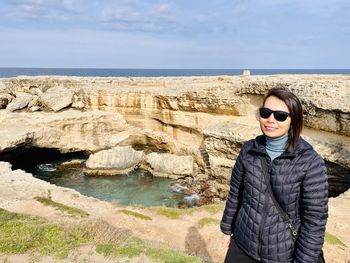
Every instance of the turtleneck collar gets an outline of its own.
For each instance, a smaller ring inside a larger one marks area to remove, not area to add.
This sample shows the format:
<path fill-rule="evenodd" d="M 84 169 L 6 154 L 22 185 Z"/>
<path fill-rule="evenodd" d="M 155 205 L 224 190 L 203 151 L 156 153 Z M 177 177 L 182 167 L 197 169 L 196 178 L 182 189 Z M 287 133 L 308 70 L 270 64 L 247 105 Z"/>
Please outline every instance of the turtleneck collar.
<path fill-rule="evenodd" d="M 266 151 L 272 160 L 279 156 L 284 152 L 286 148 L 286 144 L 288 140 L 288 134 L 278 138 L 272 138 L 265 136 L 266 140 Z"/>

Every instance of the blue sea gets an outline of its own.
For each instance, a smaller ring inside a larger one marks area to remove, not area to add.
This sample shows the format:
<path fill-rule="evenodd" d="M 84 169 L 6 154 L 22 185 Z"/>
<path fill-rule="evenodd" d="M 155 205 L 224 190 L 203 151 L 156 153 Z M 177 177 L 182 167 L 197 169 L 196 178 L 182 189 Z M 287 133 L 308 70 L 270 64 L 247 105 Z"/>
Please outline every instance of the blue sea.
<path fill-rule="evenodd" d="M 28 76 L 49 75 L 81 76 L 104 77 L 150 77 L 173 76 L 209 76 L 226 75 L 233 76 L 242 74 L 243 69 L 114 69 L 92 68 L 0 68 L 0 78 L 13 77 L 24 75 Z M 263 75 L 286 74 L 350 74 L 350 69 L 250 69 L 251 75 Z"/>

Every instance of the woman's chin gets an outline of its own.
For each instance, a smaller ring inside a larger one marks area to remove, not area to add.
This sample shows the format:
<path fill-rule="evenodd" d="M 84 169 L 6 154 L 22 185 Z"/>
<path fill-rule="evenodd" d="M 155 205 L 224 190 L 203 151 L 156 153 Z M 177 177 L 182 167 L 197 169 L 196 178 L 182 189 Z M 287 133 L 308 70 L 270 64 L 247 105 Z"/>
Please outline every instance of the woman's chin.
<path fill-rule="evenodd" d="M 281 133 L 277 130 L 272 131 L 268 130 L 263 130 L 264 135 L 271 138 L 278 138 L 283 136 L 285 134 L 279 134 Z"/>

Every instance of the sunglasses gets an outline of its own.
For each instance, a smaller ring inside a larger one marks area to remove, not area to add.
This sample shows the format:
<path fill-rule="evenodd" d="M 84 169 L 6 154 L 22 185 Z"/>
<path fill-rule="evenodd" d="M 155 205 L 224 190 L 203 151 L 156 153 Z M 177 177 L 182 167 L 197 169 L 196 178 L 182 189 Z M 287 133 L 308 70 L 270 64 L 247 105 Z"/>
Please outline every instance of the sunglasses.
<path fill-rule="evenodd" d="M 263 107 L 259 109 L 260 117 L 264 119 L 266 119 L 270 117 L 272 113 L 273 113 L 275 120 L 281 122 L 285 121 L 290 114 L 288 112 L 282 111 L 274 111 L 268 108 Z"/>

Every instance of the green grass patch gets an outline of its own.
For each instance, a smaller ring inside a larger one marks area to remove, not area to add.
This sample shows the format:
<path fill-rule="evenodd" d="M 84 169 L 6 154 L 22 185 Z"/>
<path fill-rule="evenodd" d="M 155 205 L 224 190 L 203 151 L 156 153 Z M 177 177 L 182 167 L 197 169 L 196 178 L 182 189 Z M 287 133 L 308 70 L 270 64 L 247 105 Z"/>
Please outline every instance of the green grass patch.
<path fill-rule="evenodd" d="M 175 250 L 160 248 L 148 248 L 145 253 L 146 254 L 148 258 L 158 261 L 166 263 L 200 263 L 205 262 L 205 261 L 197 257 L 191 256 Z"/>
<path fill-rule="evenodd" d="M 96 252 L 104 255 L 105 256 L 111 256 L 116 258 L 125 257 L 132 258 L 140 255 L 145 249 L 145 243 L 143 240 L 136 237 L 130 236 L 129 238 L 122 240 L 118 240 L 114 242 L 109 243 L 99 244 L 96 247 Z"/>
<path fill-rule="evenodd" d="M 196 208 L 193 208 L 198 210 L 201 211 L 206 211 L 210 213 L 210 214 L 214 214 L 219 212 L 223 212 L 224 208 L 225 208 L 225 204 L 223 203 L 216 203 L 214 204 L 204 205 L 200 207 Z"/>
<path fill-rule="evenodd" d="M 159 215 L 161 215 L 171 219 L 178 219 L 184 216 L 184 215 L 188 215 L 193 213 L 193 210 L 191 209 L 180 209 L 176 208 L 160 207 L 153 207 L 149 209 L 155 212 Z"/>
<path fill-rule="evenodd" d="M 39 202 L 46 206 L 51 206 L 57 209 L 62 212 L 65 212 L 73 216 L 86 217 L 90 215 L 86 212 L 80 209 L 68 206 L 65 205 L 51 200 L 51 199 L 46 198 L 37 196 L 34 199 Z"/>
<path fill-rule="evenodd" d="M 142 255 L 146 255 L 148 258 L 157 262 L 172 263 L 200 263 L 204 261 L 196 257 L 188 255 L 180 251 L 178 251 L 161 247 L 157 247 L 153 246 L 138 238 L 133 237 L 128 240 L 124 240 L 121 244 L 120 242 L 101 244 L 96 247 L 96 252 L 104 255 L 105 256 L 117 258 L 124 257 L 133 258 Z"/>
<path fill-rule="evenodd" d="M 81 224 L 62 227 L 58 225 L 48 223 L 46 220 L 36 217 L 20 214 L 12 213 L 0 208 L 0 253 L 13 254 L 19 254 L 26 253 L 36 258 L 47 255 L 53 256 L 58 259 L 65 259 L 70 251 L 84 244 L 92 244 L 96 245 L 96 252 L 105 256 L 116 258 L 132 258 L 144 255 L 155 262 L 176 263 L 184 262 L 195 263 L 205 262 L 197 257 L 188 255 L 183 252 L 170 249 L 166 245 L 150 243 L 132 235 L 129 230 L 116 228 L 101 220 L 95 221 L 91 220 Z"/>
<path fill-rule="evenodd" d="M 171 219 L 177 219 L 181 218 L 186 215 L 191 215 L 195 212 L 205 211 L 211 214 L 215 214 L 216 213 L 224 210 L 224 205 L 225 204 L 221 203 L 220 204 L 216 204 L 204 205 L 199 207 L 187 208 L 179 208 L 159 207 L 154 207 L 148 208 L 152 211 L 155 212 L 159 215 L 161 215 Z"/>
<path fill-rule="evenodd" d="M 42 255 L 47 255 L 51 254 L 58 258 L 65 258 L 70 250 L 81 244 L 88 242 L 90 239 L 77 233 L 71 233 L 54 224 L 49 224 L 41 218 L 13 213 L 0 209 L 0 252 L 9 254 L 30 253 L 38 253 Z"/>
<path fill-rule="evenodd" d="M 198 222 L 199 228 L 201 228 L 207 225 L 212 225 L 210 224 L 219 225 L 220 221 L 220 220 L 213 218 L 206 217 L 201 219 Z"/>
<path fill-rule="evenodd" d="M 144 215 L 140 213 L 135 212 L 130 210 L 124 209 L 120 209 L 122 210 L 118 210 L 118 212 L 123 213 L 127 215 L 128 215 L 138 218 L 145 220 L 152 220 L 152 218 L 146 215 Z"/>
<path fill-rule="evenodd" d="M 345 244 L 335 236 L 327 232 L 326 231 L 325 237 L 325 241 L 333 245 L 338 245 L 342 247 L 347 247 L 346 244 Z"/>

